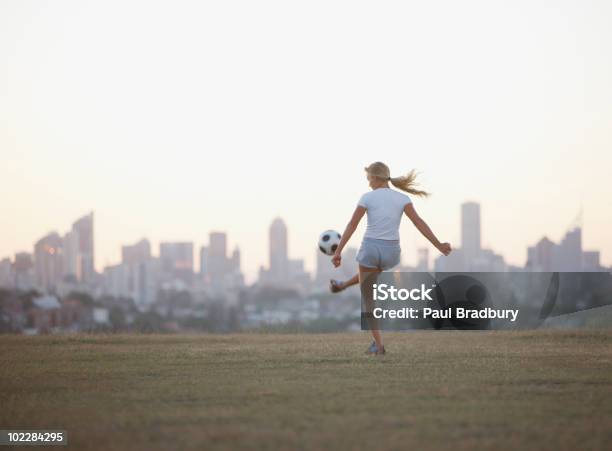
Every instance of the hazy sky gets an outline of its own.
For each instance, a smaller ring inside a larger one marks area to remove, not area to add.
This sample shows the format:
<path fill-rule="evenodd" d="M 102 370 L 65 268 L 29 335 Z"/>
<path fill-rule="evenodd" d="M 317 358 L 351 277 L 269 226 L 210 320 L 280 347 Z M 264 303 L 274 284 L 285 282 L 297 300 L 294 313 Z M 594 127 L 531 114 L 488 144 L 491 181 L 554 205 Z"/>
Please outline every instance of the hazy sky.
<path fill-rule="evenodd" d="M 251 280 L 261 262 L 267 264 L 268 224 L 279 214 L 288 224 L 291 256 L 304 258 L 312 270 L 318 233 L 326 228 L 343 229 L 360 195 L 368 189 L 362 167 L 375 160 L 387 161 L 395 175 L 415 167 L 422 172 L 422 184 L 435 195 L 414 204 L 441 239 L 459 245 L 459 203 L 469 199 L 482 203 L 483 242 L 516 264 L 524 265 L 527 245 L 546 235 L 557 242 L 583 205 L 585 247 L 601 249 L 603 263 L 612 265 L 612 82 L 612 1 L 431 1 L 427 2 L 247 1 L 190 2 L 82 1 L 0 1 L 0 180 L 1 200 L 0 257 L 31 249 L 35 240 L 52 230 L 66 231 L 76 217 L 95 210 L 97 269 L 120 260 L 120 245 L 148 236 L 157 254 L 160 240 L 193 240 L 198 247 L 207 242 L 210 230 L 228 231 L 230 244 L 242 247 L 243 267 Z M 401 227 L 404 262 L 411 263 L 424 241 L 407 221 Z"/>

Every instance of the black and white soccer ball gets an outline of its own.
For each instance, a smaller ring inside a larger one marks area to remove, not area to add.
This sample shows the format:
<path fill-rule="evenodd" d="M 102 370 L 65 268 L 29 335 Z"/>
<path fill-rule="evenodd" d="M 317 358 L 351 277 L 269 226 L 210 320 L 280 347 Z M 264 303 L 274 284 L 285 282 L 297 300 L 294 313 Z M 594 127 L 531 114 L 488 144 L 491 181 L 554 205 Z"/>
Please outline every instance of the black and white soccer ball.
<path fill-rule="evenodd" d="M 320 235 L 318 244 L 319 248 L 324 254 L 329 255 L 333 255 L 337 248 L 341 238 L 341 234 L 336 231 L 332 230 L 327 230 Z"/>

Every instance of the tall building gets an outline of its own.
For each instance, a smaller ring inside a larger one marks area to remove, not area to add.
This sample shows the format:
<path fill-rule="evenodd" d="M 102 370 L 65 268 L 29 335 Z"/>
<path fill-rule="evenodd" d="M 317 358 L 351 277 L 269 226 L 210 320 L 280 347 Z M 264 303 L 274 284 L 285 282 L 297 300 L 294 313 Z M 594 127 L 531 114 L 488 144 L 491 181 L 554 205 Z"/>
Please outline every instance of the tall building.
<path fill-rule="evenodd" d="M 70 256 L 76 260 L 69 262 L 69 268 L 76 268 L 76 277 L 78 281 L 87 283 L 93 281 L 95 276 L 94 256 L 94 234 L 93 212 L 75 221 L 72 227 L 72 232 L 76 235 L 71 238 L 76 241 L 76 253 Z"/>
<path fill-rule="evenodd" d="M 155 301 L 159 287 L 161 267 L 161 261 L 157 258 L 151 258 L 138 265 L 136 278 L 137 282 L 136 289 L 136 302 L 142 305 L 149 305 Z"/>
<path fill-rule="evenodd" d="M 600 262 L 600 251 L 584 251 L 582 257 L 582 267 L 583 271 L 602 271 L 603 269 Z"/>
<path fill-rule="evenodd" d="M 0 261 L 0 287 L 5 288 L 13 288 L 14 282 L 13 278 L 12 263 L 10 258 L 5 258 Z"/>
<path fill-rule="evenodd" d="M 271 282 L 276 283 L 283 284 L 287 282 L 289 273 L 288 242 L 288 237 L 287 228 L 284 222 L 281 218 L 276 218 L 272 223 L 269 230 L 269 278 Z"/>
<path fill-rule="evenodd" d="M 483 249 L 481 246 L 481 230 L 480 205 L 475 202 L 466 202 L 461 205 L 461 248 L 454 248 L 450 255 L 446 256 L 440 256 L 434 260 L 434 271 L 439 272 L 502 272 L 508 269 L 506 264 L 502 256 L 489 249 Z"/>
<path fill-rule="evenodd" d="M 209 251 L 208 247 L 202 246 L 200 249 L 199 259 L 200 263 L 200 276 L 201 280 L 205 282 L 209 282 L 209 271 L 208 267 Z"/>
<path fill-rule="evenodd" d="M 146 239 L 142 239 L 133 245 L 125 245 L 121 247 L 122 260 L 121 264 L 110 268 L 108 274 L 111 279 L 108 283 L 110 287 L 114 290 L 113 295 L 117 296 L 130 297 L 135 300 L 137 304 L 142 305 L 149 304 L 154 301 L 154 297 L 160 282 L 158 279 L 159 274 L 156 270 L 159 265 L 157 259 L 153 259 L 151 255 L 151 247 L 150 242 Z"/>
<path fill-rule="evenodd" d="M 582 271 L 582 231 L 580 227 L 575 227 L 575 228 L 567 232 L 561 241 L 559 245 L 554 248 L 553 255 L 553 271 Z"/>
<path fill-rule="evenodd" d="M 241 265 L 241 255 L 239 247 L 235 247 L 229 260 L 229 264 L 231 272 L 232 271 L 240 271 Z"/>
<path fill-rule="evenodd" d="M 17 290 L 31 290 L 34 286 L 34 277 L 33 266 L 34 268 L 32 254 L 23 252 L 15 254 L 15 257 L 13 267 L 13 271 L 15 279 L 14 286 Z"/>
<path fill-rule="evenodd" d="M 535 245 L 527 248 L 527 261 L 526 268 L 533 272 L 549 272 L 553 270 L 553 257 L 554 249 L 556 245 L 546 237 L 544 237 Z"/>
<path fill-rule="evenodd" d="M 481 230 L 480 205 L 475 202 L 466 202 L 461 205 L 461 245 L 466 263 L 470 264 L 470 262 L 479 256 L 481 249 Z"/>
<path fill-rule="evenodd" d="M 204 281 L 211 288 L 215 290 L 222 290 L 230 288 L 241 287 L 244 283 L 244 278 L 241 269 L 241 259 L 240 250 L 236 247 L 228 257 L 227 234 L 223 232 L 211 232 L 209 236 L 209 246 L 201 248 L 200 255 L 200 272 Z"/>
<path fill-rule="evenodd" d="M 122 246 L 121 252 L 122 256 L 122 263 L 133 265 L 139 264 L 145 262 L 151 258 L 151 248 L 150 243 L 147 239 L 143 239 L 138 242 L 132 245 L 126 245 Z"/>
<path fill-rule="evenodd" d="M 67 276 L 74 280 L 80 280 L 80 273 L 78 251 L 79 243 L 78 232 L 71 230 L 64 235 L 63 241 L 64 275 Z"/>
<path fill-rule="evenodd" d="M 211 232 L 209 236 L 209 240 L 207 266 L 208 280 L 213 285 L 218 286 L 222 285 L 226 274 L 228 272 L 227 249 L 227 235 L 223 232 Z"/>
<path fill-rule="evenodd" d="M 559 244 L 556 244 L 547 238 L 543 238 L 534 246 L 528 248 L 528 256 L 526 269 L 537 272 L 538 271 L 548 272 L 552 271 L 567 272 L 594 271 L 602 271 L 603 269 L 600 263 L 600 256 L 599 251 L 583 251 L 582 246 L 582 229 L 577 225 L 566 233 Z"/>
<path fill-rule="evenodd" d="M 288 276 L 290 284 L 301 292 L 306 293 L 309 291 L 311 283 L 310 274 L 305 270 L 304 261 L 301 259 L 290 259 L 288 263 Z"/>
<path fill-rule="evenodd" d="M 171 281 L 178 280 L 184 282 L 187 286 L 191 286 L 193 279 L 193 242 L 162 242 L 160 245 L 160 258 L 161 270 L 166 278 L 170 278 Z"/>
<path fill-rule="evenodd" d="M 118 298 L 134 298 L 134 292 L 130 285 L 130 281 L 132 277 L 130 265 L 125 264 L 114 265 L 105 267 L 103 271 L 104 283 L 104 294 Z"/>
<path fill-rule="evenodd" d="M 241 253 L 239 248 L 235 247 L 230 258 L 228 260 L 228 276 L 226 276 L 226 286 L 237 287 L 242 287 L 244 284 L 244 276 L 241 270 Z"/>
<path fill-rule="evenodd" d="M 57 286 L 61 280 L 64 274 L 63 263 L 63 240 L 57 232 L 52 232 L 36 242 L 34 246 L 34 269 L 36 285 L 40 290 L 48 293 L 55 292 Z"/>

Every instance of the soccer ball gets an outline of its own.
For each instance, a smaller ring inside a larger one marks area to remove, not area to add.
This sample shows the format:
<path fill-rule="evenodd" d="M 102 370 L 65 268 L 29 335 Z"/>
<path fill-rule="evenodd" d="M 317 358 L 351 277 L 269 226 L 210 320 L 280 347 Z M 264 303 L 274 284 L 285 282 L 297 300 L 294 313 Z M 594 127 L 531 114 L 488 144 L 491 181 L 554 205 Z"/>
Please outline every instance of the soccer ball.
<path fill-rule="evenodd" d="M 327 230 L 320 235 L 318 244 L 319 248 L 324 254 L 329 255 L 333 255 L 337 248 L 341 238 L 341 234 L 336 231 L 332 230 Z"/>

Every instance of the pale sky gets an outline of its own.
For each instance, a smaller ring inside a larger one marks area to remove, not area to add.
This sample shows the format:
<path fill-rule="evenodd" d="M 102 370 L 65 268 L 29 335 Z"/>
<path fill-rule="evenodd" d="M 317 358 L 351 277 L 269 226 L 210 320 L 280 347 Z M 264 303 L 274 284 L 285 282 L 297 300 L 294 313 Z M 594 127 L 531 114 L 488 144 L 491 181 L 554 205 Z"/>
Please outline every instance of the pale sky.
<path fill-rule="evenodd" d="M 527 247 L 545 235 L 558 242 L 583 205 L 584 248 L 601 250 L 603 264 L 612 265 L 612 181 L 612 1 L 434 1 L 426 2 L 252 1 L 187 2 L 177 1 L 0 1 L 0 187 L 1 193 L 0 258 L 23 250 L 31 252 L 35 241 L 53 229 L 63 234 L 77 217 L 95 210 L 96 268 L 120 261 L 120 245 L 148 237 L 157 255 L 159 241 L 190 240 L 199 248 L 212 230 L 228 231 L 230 245 L 239 244 L 247 277 L 252 280 L 260 264 L 267 263 L 267 227 L 277 215 L 288 223 L 290 256 L 306 258 L 307 269 L 314 269 L 317 234 L 330 228 L 342 231 L 360 195 L 368 189 L 362 167 L 378 159 L 389 163 L 393 176 L 417 167 L 424 187 L 435 194 L 427 200 L 415 200 L 416 208 L 440 238 L 459 246 L 459 205 L 467 199 L 482 203 L 483 244 L 504 255 L 510 263 L 524 265 Z M 404 263 L 411 263 L 425 241 L 406 220 L 401 228 Z M 350 244 L 358 246 L 361 230 Z"/>

